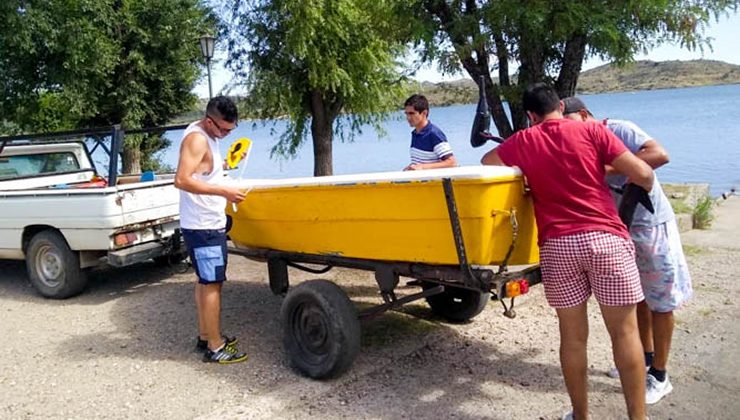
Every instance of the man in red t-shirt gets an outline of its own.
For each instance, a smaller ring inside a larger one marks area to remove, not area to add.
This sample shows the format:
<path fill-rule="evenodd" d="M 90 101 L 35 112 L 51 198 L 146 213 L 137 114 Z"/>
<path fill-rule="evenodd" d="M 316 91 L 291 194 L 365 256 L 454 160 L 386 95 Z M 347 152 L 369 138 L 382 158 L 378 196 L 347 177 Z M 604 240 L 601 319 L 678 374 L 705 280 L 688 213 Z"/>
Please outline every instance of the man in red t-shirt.
<path fill-rule="evenodd" d="M 560 352 L 561 366 L 573 409 L 566 417 L 580 419 L 588 418 L 587 375 L 587 343 L 588 333 L 587 302 L 592 292 L 600 306 L 603 318 L 611 338 L 615 363 L 619 370 L 630 420 L 645 418 L 645 374 L 642 349 L 637 327 L 636 304 L 643 299 L 634 253 L 634 247 L 627 230 L 620 219 L 604 177 L 606 165 L 610 165 L 638 185 L 648 190 L 652 189 L 653 175 L 650 167 L 627 150 L 620 140 L 600 123 L 582 123 L 562 118 L 562 104 L 553 88 L 540 83 L 527 88 L 523 96 L 523 103 L 532 127 L 515 133 L 505 143 L 485 154 L 482 164 L 516 166 L 522 170 L 531 189 L 539 235 L 538 239 L 544 288 L 548 302 L 557 312 L 560 328 Z"/>

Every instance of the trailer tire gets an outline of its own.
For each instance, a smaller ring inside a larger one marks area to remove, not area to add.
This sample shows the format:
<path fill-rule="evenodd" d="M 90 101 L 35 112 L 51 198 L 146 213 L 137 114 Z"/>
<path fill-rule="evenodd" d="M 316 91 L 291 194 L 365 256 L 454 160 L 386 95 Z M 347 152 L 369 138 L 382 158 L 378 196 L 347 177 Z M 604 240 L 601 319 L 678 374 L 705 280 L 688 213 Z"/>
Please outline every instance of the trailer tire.
<path fill-rule="evenodd" d="M 345 292 L 338 285 L 326 280 L 310 280 L 290 289 L 281 307 L 281 317 L 283 325 L 283 338 L 285 351 L 294 367 L 307 376 L 317 379 L 336 377 L 348 369 L 353 362 L 360 349 L 360 325 L 357 311 Z"/>
<path fill-rule="evenodd" d="M 431 308 L 433 313 L 453 322 L 464 322 L 473 318 L 482 312 L 490 299 L 490 293 L 445 285 L 445 291 L 441 293 L 425 297 Z M 436 287 L 437 283 L 423 282 L 421 287 L 425 290 Z"/>
<path fill-rule="evenodd" d="M 83 291 L 87 283 L 86 273 L 80 268 L 79 255 L 70 249 L 66 241 L 60 233 L 52 230 L 46 230 L 36 234 L 32 237 L 26 250 L 26 262 L 29 279 L 33 287 L 44 297 L 56 299 L 64 299 L 77 295 Z"/>

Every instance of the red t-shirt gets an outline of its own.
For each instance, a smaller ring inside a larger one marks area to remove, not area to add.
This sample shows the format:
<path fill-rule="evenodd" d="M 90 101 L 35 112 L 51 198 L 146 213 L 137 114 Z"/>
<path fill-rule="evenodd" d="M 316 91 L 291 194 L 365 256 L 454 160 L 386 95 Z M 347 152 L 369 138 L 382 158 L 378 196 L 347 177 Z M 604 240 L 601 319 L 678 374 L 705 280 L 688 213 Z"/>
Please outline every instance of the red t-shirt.
<path fill-rule="evenodd" d="M 519 167 L 526 177 L 532 193 L 539 235 L 538 240 L 540 245 L 547 239 L 589 231 L 603 231 L 629 238 L 629 234 L 620 219 L 612 197 L 605 180 L 605 166 L 627 150 L 623 143 L 600 122 L 583 122 L 566 119 L 552 119 L 516 133 L 496 149 L 499 157 L 505 165 Z"/>

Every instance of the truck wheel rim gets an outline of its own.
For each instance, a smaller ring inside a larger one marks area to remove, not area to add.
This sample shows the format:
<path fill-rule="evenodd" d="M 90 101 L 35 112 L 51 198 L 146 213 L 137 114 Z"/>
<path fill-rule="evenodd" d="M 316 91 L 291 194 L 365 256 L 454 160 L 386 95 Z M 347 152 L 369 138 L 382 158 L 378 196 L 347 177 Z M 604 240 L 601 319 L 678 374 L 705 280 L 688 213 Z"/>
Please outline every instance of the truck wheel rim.
<path fill-rule="evenodd" d="M 36 271 L 39 279 L 46 285 L 50 287 L 57 287 L 60 283 L 59 278 L 63 275 L 62 261 L 59 255 L 55 252 L 51 246 L 43 246 L 36 255 Z"/>

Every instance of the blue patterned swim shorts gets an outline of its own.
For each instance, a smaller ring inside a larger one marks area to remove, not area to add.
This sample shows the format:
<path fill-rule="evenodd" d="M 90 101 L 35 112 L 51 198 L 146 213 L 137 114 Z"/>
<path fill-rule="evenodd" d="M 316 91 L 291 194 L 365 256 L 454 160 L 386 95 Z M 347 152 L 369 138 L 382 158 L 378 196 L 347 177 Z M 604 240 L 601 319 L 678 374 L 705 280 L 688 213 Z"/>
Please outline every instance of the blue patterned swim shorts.
<path fill-rule="evenodd" d="M 653 227 L 631 226 L 630 233 L 636 249 L 636 260 L 647 305 L 652 311 L 664 313 L 672 311 L 678 308 L 691 297 L 693 293 L 690 275 L 681 244 L 679 231 L 675 219 Z"/>

